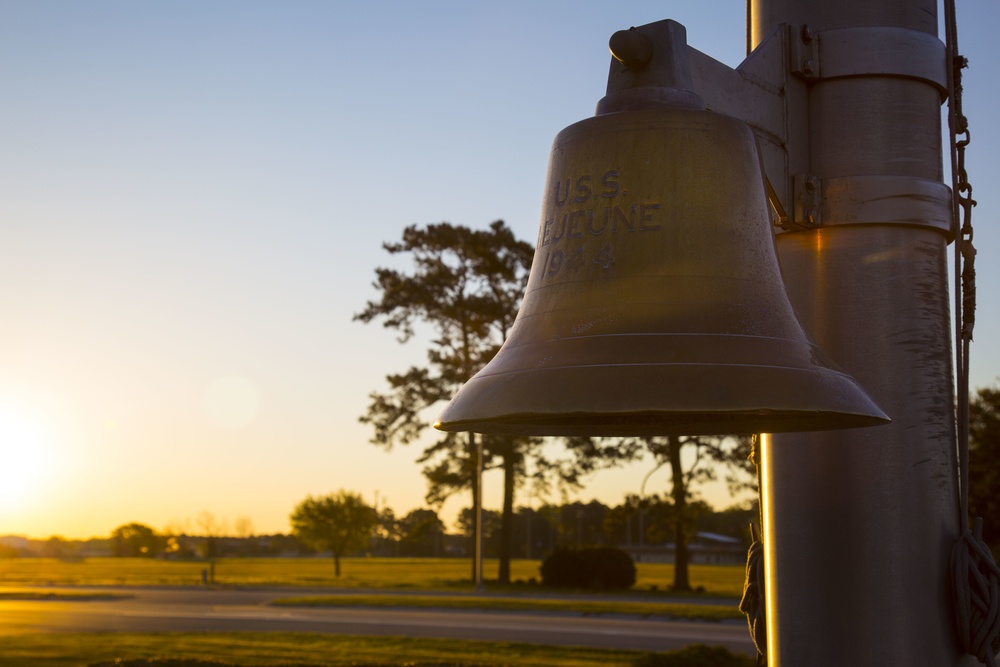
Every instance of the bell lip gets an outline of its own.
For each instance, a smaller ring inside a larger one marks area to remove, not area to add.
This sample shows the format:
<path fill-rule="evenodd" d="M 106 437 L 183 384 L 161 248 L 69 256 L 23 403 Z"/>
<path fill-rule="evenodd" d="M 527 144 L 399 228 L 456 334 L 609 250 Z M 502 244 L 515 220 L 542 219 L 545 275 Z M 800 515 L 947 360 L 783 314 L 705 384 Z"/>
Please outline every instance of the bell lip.
<path fill-rule="evenodd" d="M 489 375 L 488 367 L 471 379 L 451 400 L 434 425 L 437 430 L 507 435 L 534 435 L 606 437 L 656 435 L 703 435 L 804 432 L 873 427 L 892 421 L 855 379 L 840 369 L 824 365 L 805 368 L 740 365 L 667 364 L 648 366 L 565 367 Z M 588 391 L 589 386 L 606 388 L 601 392 Z M 691 387 L 702 387 L 700 392 L 691 392 Z"/>
<path fill-rule="evenodd" d="M 521 436 L 561 436 L 628 437 L 679 435 L 710 435 L 719 436 L 822 431 L 874 427 L 891 423 L 891 419 L 876 406 L 877 414 L 860 414 L 831 411 L 765 410 L 748 410 L 692 412 L 682 411 L 658 411 L 607 413 L 572 412 L 555 414 L 523 413 L 494 418 L 457 420 L 446 421 L 447 410 L 434 425 L 435 429 L 448 432 L 472 432 L 490 435 Z"/>
<path fill-rule="evenodd" d="M 434 425 L 437 430 L 512 435 L 577 435 L 601 437 L 648 435 L 704 435 L 802 432 L 872 427 L 892 421 L 852 376 L 835 367 L 820 364 L 811 368 L 718 364 L 661 364 L 642 366 L 577 366 L 491 374 L 488 366 L 466 383 L 442 412 Z M 603 392 L 590 391 L 589 387 L 603 387 Z"/>

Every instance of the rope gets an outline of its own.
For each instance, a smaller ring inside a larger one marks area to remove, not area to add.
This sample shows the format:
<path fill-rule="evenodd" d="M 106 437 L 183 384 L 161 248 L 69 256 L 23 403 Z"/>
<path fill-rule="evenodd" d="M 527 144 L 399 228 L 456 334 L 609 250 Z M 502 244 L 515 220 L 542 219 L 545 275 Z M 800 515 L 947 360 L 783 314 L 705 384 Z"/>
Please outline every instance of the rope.
<path fill-rule="evenodd" d="M 753 524 L 750 528 L 753 541 L 748 553 L 744 591 L 739 606 L 739 610 L 746 615 L 750 634 L 760 657 L 766 656 L 766 614 L 764 593 L 765 587 L 764 577 L 763 544 L 754 533 Z"/>
<path fill-rule="evenodd" d="M 964 652 L 974 656 L 981 662 L 990 667 L 997 667 L 996 657 L 1000 652 L 1000 567 L 994 562 L 991 552 L 982 539 L 982 518 L 976 518 L 974 531 L 966 531 L 953 547 L 951 562 L 953 574 L 957 576 L 961 573 L 961 579 L 954 582 L 954 608 L 959 634 L 960 646 Z"/>
<path fill-rule="evenodd" d="M 757 665 L 766 665 L 766 615 L 765 594 L 764 551 L 761 537 L 756 533 L 751 522 L 750 531 L 752 543 L 748 552 L 744 590 L 738 609 L 747 616 L 749 631 L 758 653 Z M 757 448 L 758 436 L 754 435 L 751 441 L 751 451 L 748 458 L 754 463 L 757 473 L 759 491 L 761 481 L 760 464 Z M 761 525 L 763 516 L 763 509 L 758 496 Z"/>
<path fill-rule="evenodd" d="M 968 482 L 969 404 L 969 352 L 975 315 L 975 271 L 974 266 L 975 250 L 972 245 L 971 208 L 974 204 L 969 196 L 971 189 L 965 168 L 965 150 L 970 140 L 968 121 L 962 112 L 962 70 L 969 64 L 965 58 L 957 54 L 957 31 L 954 1 L 946 0 L 945 8 L 946 47 L 951 67 L 948 72 L 950 149 L 952 180 L 952 230 L 954 234 L 955 335 L 957 410 L 957 441 L 960 477 L 960 532 L 964 534 L 968 529 Z M 960 134 L 965 136 L 962 140 L 957 140 Z"/>
<path fill-rule="evenodd" d="M 957 438 L 960 480 L 960 536 L 953 547 L 951 558 L 952 599 L 959 644 L 962 650 L 990 667 L 997 667 L 996 657 L 1000 652 L 1000 570 L 982 536 L 982 519 L 977 517 L 973 530 L 969 529 L 968 513 L 969 461 L 969 354 L 975 320 L 976 294 L 974 263 L 976 251 L 973 245 L 972 209 L 975 205 L 965 166 L 965 150 L 971 140 L 967 119 L 962 112 L 961 70 L 968 66 L 968 61 L 957 53 L 957 32 L 954 0 L 945 0 L 946 45 L 951 64 L 949 75 L 949 124 L 951 139 L 953 206 L 953 229 L 955 233 L 955 320 L 957 392 Z"/>

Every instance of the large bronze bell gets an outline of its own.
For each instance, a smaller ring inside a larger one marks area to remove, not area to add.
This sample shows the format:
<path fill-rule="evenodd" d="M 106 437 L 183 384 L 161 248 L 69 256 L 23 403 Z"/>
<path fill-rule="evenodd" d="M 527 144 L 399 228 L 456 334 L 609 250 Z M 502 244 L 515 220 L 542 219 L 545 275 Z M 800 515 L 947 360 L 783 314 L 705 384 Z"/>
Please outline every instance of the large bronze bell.
<path fill-rule="evenodd" d="M 878 425 L 889 420 L 854 380 L 827 358 L 804 333 L 786 296 L 777 260 L 770 213 L 754 134 L 743 121 L 704 110 L 660 105 L 655 108 L 602 114 L 567 127 L 557 136 L 552 147 L 537 245 L 524 299 L 508 338 L 493 360 L 461 388 L 435 425 L 438 429 L 496 434 L 614 436 L 723 434 L 820 430 Z"/>

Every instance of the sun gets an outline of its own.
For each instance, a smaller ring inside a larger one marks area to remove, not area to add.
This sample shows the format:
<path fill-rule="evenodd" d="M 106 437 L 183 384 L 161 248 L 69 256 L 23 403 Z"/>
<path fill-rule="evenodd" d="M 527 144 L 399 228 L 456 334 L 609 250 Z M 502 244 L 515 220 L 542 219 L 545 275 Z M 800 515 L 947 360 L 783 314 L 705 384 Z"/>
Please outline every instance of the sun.
<path fill-rule="evenodd" d="M 48 446 L 42 430 L 35 422 L 20 414 L 0 408 L 0 510 L 8 510 L 17 509 L 32 499 L 37 492 L 48 462 Z"/>

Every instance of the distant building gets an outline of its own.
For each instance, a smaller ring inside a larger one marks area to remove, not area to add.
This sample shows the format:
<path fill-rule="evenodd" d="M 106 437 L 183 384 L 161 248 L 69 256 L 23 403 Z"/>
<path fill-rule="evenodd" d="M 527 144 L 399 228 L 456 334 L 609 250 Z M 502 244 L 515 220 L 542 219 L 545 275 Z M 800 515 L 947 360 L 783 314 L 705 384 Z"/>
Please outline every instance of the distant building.
<path fill-rule="evenodd" d="M 26 537 L 9 535 L 0 537 L 0 558 L 13 558 L 29 554 L 30 542 Z"/>
<path fill-rule="evenodd" d="M 694 564 L 729 565 L 740 565 L 746 562 L 747 548 L 741 539 L 710 532 L 698 532 L 688 544 L 689 563 Z M 667 543 L 658 545 L 627 545 L 622 547 L 636 562 L 671 563 L 675 562 L 675 543 Z"/>

